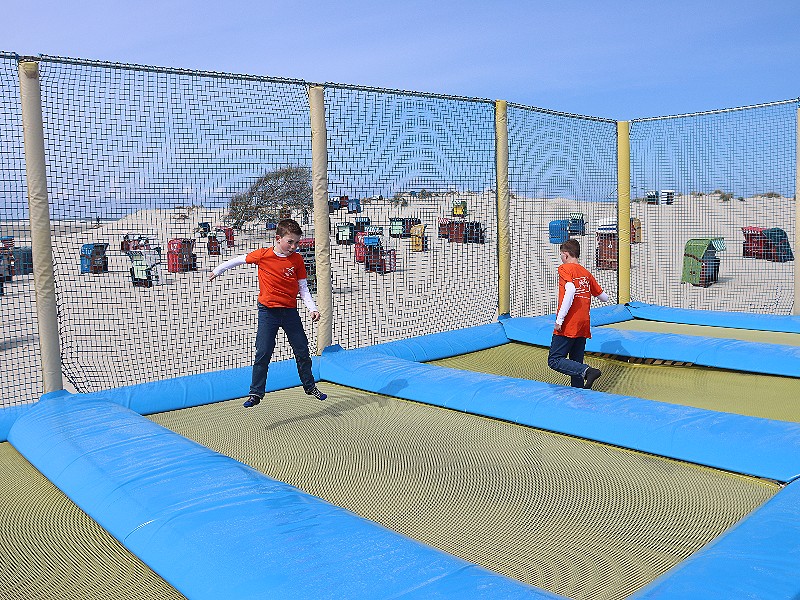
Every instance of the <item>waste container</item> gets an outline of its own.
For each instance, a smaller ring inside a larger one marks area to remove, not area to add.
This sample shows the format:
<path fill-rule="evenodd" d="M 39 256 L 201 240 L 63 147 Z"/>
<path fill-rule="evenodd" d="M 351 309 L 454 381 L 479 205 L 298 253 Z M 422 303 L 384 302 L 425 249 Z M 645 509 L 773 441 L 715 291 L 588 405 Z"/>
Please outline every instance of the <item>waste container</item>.
<path fill-rule="evenodd" d="M 466 243 L 478 243 L 482 244 L 485 243 L 485 229 L 481 222 L 465 222 L 464 238 Z"/>
<path fill-rule="evenodd" d="M 724 238 L 718 238 L 697 238 L 689 239 L 685 244 L 682 275 L 681 281 L 697 287 L 708 287 L 718 281 L 721 260 L 716 256 L 716 252 L 725 250 Z"/>
<path fill-rule="evenodd" d="M 554 220 L 549 223 L 549 241 L 553 244 L 560 244 L 569 239 L 569 229 L 568 231 L 569 220 Z"/>

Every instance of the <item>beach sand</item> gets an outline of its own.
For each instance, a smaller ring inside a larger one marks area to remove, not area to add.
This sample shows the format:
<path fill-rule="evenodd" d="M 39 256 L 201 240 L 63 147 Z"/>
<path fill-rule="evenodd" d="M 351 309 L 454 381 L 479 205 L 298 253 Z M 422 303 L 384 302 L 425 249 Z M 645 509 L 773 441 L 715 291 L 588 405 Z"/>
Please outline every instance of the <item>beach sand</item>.
<path fill-rule="evenodd" d="M 236 246 L 219 256 L 209 256 L 206 241 L 195 233 L 198 222 L 222 223 L 223 209 L 144 209 L 113 222 L 61 222 L 53 225 L 53 243 L 66 388 L 91 391 L 178 376 L 251 365 L 255 334 L 257 283 L 255 269 L 243 265 L 208 283 L 207 270 L 228 258 L 271 244 L 275 232 L 267 232 L 263 224 L 247 226 L 236 234 Z M 333 306 L 333 343 L 354 348 L 397 339 L 493 322 L 497 316 L 497 226 L 493 192 L 456 194 L 410 199 L 405 207 L 387 200 L 365 202 L 361 214 L 348 214 L 345 208 L 331 214 L 331 251 Z M 673 205 L 632 204 L 631 215 L 641 220 L 645 242 L 632 245 L 631 299 L 674 307 L 782 314 L 791 313 L 794 262 L 778 263 L 742 257 L 742 226 L 783 227 L 794 245 L 794 200 L 783 198 L 753 198 L 724 202 L 715 196 L 678 196 Z M 615 302 L 617 295 L 617 271 L 596 269 L 597 227 L 616 220 L 616 205 L 607 203 L 515 198 L 511 201 L 512 283 L 512 316 L 532 316 L 556 312 L 558 245 L 549 243 L 548 222 L 582 211 L 586 224 L 586 235 L 577 237 L 582 246 L 582 260 Z M 37 349 L 35 305 L 31 274 L 7 283 L 0 307 L 0 317 L 11 329 L 0 348 L 0 363 L 10 366 L 0 371 L 0 385 L 7 391 L 3 406 L 31 401 L 41 387 Z M 354 259 L 354 245 L 336 245 L 336 224 L 367 216 L 373 225 L 384 226 L 384 244 L 396 251 L 398 267 L 395 273 L 368 273 Z M 684 244 L 691 237 L 725 237 L 718 282 L 705 289 L 681 282 Z M 129 257 L 119 250 L 123 234 L 145 235 L 162 248 L 161 283 L 149 289 L 131 286 Z M 448 217 L 454 200 L 467 200 L 469 221 L 480 221 L 486 228 L 486 243 L 455 244 L 438 237 L 438 218 Z M 198 271 L 168 274 L 166 266 L 167 240 L 182 237 L 197 239 Z M 419 217 L 425 225 L 429 250 L 412 253 L 410 240 L 388 237 L 389 217 Z M 80 246 L 86 243 L 108 243 L 109 273 L 80 274 Z M 291 358 L 291 349 L 281 333 L 273 360 Z M 316 329 L 299 303 L 313 353 L 316 349 Z M 16 246 L 29 245 L 23 224 L 15 224 Z M 303 224 L 307 236 L 313 236 L 312 226 Z"/>

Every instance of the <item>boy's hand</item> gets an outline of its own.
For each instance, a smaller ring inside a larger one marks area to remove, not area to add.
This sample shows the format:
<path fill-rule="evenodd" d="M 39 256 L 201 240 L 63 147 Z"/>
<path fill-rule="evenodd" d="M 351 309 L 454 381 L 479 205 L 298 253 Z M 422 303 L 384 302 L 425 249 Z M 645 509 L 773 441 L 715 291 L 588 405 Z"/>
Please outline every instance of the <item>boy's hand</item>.
<path fill-rule="evenodd" d="M 562 324 L 557 322 L 556 322 L 555 326 L 555 330 L 560 332 L 562 329 Z"/>
<path fill-rule="evenodd" d="M 213 271 L 213 270 L 214 269 L 210 270 L 208 276 L 208 280 L 211 281 L 217 276 Z"/>
<path fill-rule="evenodd" d="M 321 316 L 319 312 L 317 311 L 312 311 L 310 314 L 312 322 L 317 322 L 319 321 Z"/>

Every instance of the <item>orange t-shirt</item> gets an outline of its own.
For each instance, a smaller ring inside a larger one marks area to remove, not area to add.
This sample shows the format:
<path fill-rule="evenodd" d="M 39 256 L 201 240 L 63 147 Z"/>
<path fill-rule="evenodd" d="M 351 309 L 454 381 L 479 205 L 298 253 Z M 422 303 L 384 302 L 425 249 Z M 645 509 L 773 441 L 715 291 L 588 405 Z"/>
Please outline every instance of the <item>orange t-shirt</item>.
<path fill-rule="evenodd" d="M 590 320 L 590 306 L 592 297 L 600 295 L 603 290 L 589 271 L 577 263 L 565 263 L 558 266 L 559 284 L 558 308 L 560 308 L 564 298 L 566 282 L 571 282 L 575 285 L 576 291 L 572 304 L 563 322 L 561 331 L 554 330 L 554 334 L 572 338 L 582 337 L 591 339 Z"/>
<path fill-rule="evenodd" d="M 253 251 L 246 255 L 246 262 L 258 265 L 259 294 L 258 302 L 267 307 L 277 307 L 296 308 L 299 289 L 298 281 L 308 277 L 302 257 L 297 252 L 285 257 L 276 255 L 272 247 Z"/>

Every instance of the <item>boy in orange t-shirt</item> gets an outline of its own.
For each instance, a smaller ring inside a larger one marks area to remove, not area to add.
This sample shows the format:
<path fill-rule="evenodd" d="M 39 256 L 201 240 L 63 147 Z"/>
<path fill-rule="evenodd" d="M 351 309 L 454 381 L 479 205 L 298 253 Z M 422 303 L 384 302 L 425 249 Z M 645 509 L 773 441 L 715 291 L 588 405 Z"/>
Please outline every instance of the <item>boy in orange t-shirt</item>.
<path fill-rule="evenodd" d="M 308 342 L 297 308 L 297 297 L 298 293 L 309 311 L 312 321 L 317 322 L 321 317 L 308 288 L 306 269 L 302 258 L 296 251 L 302 232 L 298 223 L 290 218 L 278 222 L 273 247 L 260 249 L 234 258 L 219 265 L 208 274 L 210 281 L 232 267 L 247 263 L 258 265 L 259 294 L 258 299 L 258 328 L 256 338 L 256 348 L 249 399 L 243 405 L 248 408 L 259 404 L 265 393 L 268 368 L 275 345 L 278 329 L 283 329 L 293 350 L 300 378 L 306 394 L 325 400 L 327 396 L 317 388 L 314 380 Z"/>
<path fill-rule="evenodd" d="M 571 376 L 571 387 L 590 389 L 597 378 L 601 375 L 601 371 L 583 363 L 586 340 L 591 337 L 590 322 L 590 306 L 592 297 L 596 295 L 603 303 L 610 300 L 589 271 L 579 264 L 580 246 L 578 240 L 570 239 L 560 245 L 560 256 L 562 263 L 558 268 L 559 286 L 558 311 L 548 359 L 548 366 L 552 369 Z"/>

